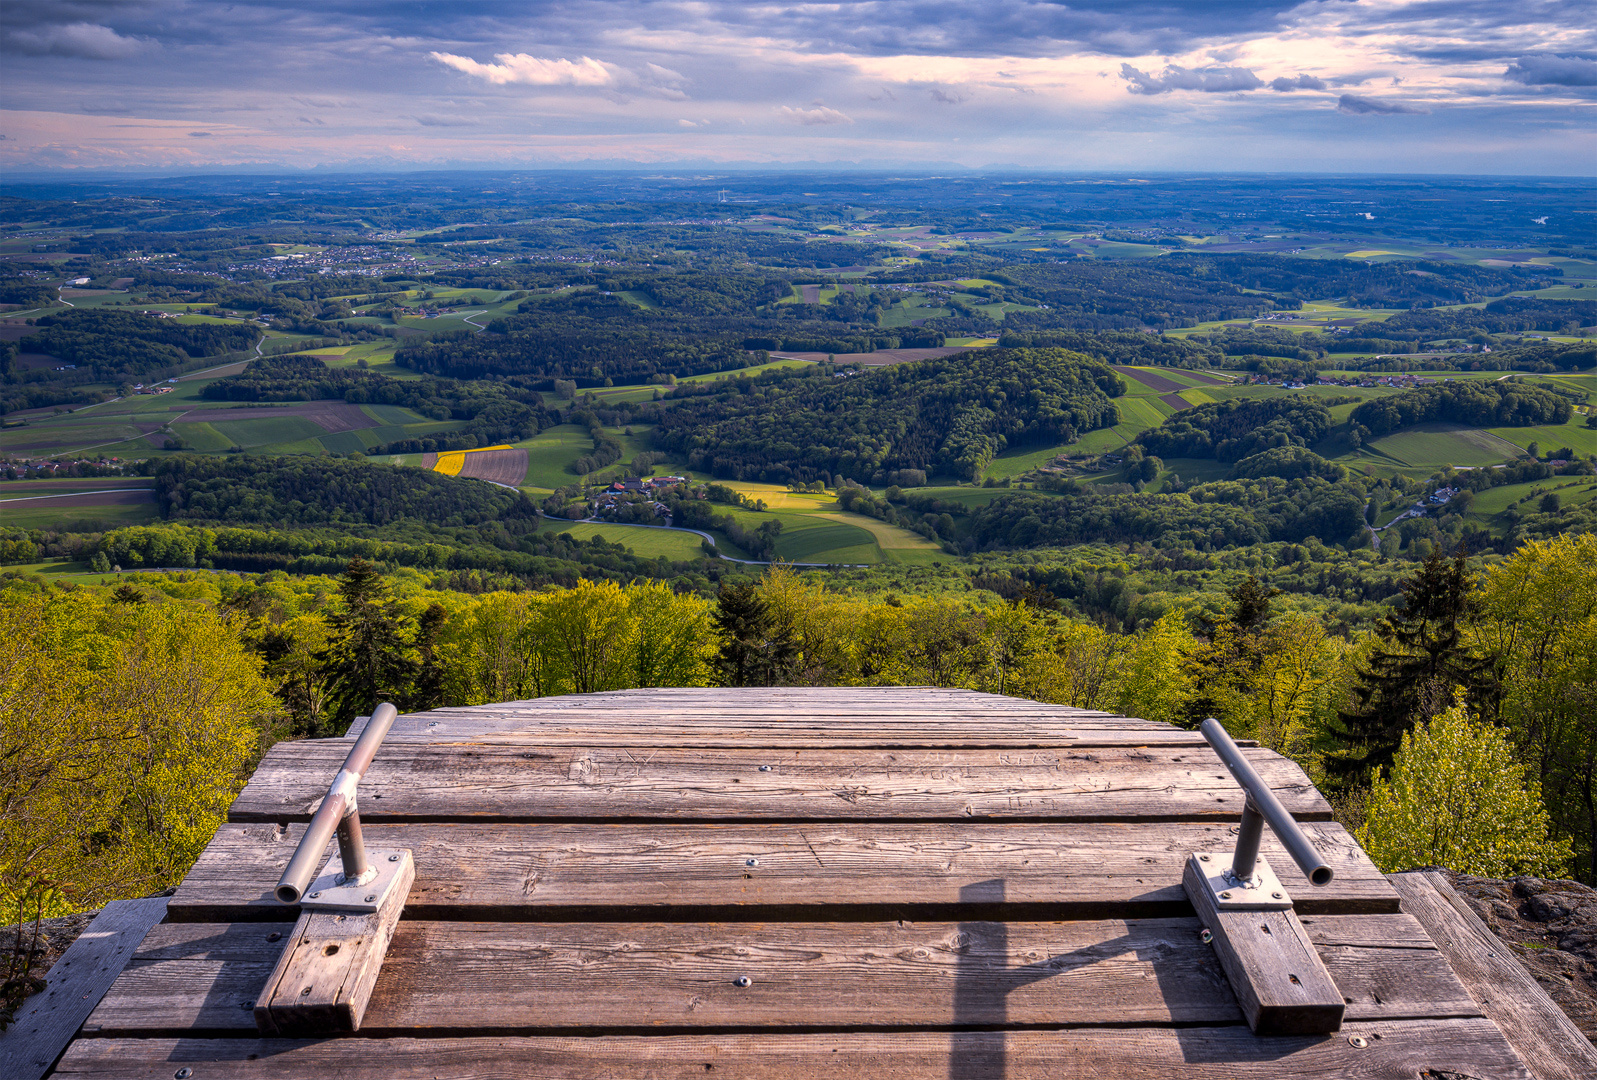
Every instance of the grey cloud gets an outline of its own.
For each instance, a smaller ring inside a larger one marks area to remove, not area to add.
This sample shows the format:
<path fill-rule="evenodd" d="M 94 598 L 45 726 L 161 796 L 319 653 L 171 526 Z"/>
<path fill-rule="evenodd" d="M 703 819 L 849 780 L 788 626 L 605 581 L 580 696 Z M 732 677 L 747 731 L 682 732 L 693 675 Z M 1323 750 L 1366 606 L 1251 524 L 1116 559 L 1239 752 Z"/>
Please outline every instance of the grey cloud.
<path fill-rule="evenodd" d="M 1580 57 L 1545 54 L 1533 54 L 1521 57 L 1509 65 L 1502 76 L 1507 80 L 1530 86 L 1563 86 L 1574 87 L 1597 86 L 1597 61 Z"/>
<path fill-rule="evenodd" d="M 440 128 L 467 127 L 477 126 L 479 121 L 467 117 L 458 115 L 425 113 L 416 115 L 412 118 L 421 126 Z"/>
<path fill-rule="evenodd" d="M 86 22 L 62 24 L 44 24 L 33 28 L 12 30 L 3 39 L 7 50 L 35 56 L 50 56 L 102 60 L 126 59 L 145 49 L 149 43 L 138 38 L 122 36 L 107 26 Z"/>
<path fill-rule="evenodd" d="M 191 131 L 187 133 L 188 137 L 199 138 L 206 138 L 213 137 L 213 133 L 208 131 Z"/>
<path fill-rule="evenodd" d="M 1396 102 L 1390 102 L 1344 93 L 1338 100 L 1338 111 L 1354 115 L 1427 114 L 1429 110 Z"/>
<path fill-rule="evenodd" d="M 957 92 L 945 91 L 940 88 L 933 87 L 928 92 L 933 101 L 941 104 L 952 105 L 958 105 L 967 100 L 966 96 Z"/>
<path fill-rule="evenodd" d="M 1324 90 L 1328 85 L 1325 80 L 1306 74 L 1300 74 L 1295 78 L 1276 78 L 1269 83 L 1271 89 L 1278 92 L 1289 92 L 1295 90 Z"/>
<path fill-rule="evenodd" d="M 310 118 L 302 115 L 298 117 L 298 121 L 303 124 L 317 126 L 325 126 L 325 122 L 319 118 Z"/>
<path fill-rule="evenodd" d="M 1153 95 L 1179 90 L 1192 90 L 1211 93 L 1245 91 L 1257 89 L 1265 84 L 1253 72 L 1245 68 L 1215 67 L 1188 69 L 1173 65 L 1168 66 L 1157 76 L 1143 72 L 1123 62 L 1119 75 L 1127 81 L 1129 93 Z"/>

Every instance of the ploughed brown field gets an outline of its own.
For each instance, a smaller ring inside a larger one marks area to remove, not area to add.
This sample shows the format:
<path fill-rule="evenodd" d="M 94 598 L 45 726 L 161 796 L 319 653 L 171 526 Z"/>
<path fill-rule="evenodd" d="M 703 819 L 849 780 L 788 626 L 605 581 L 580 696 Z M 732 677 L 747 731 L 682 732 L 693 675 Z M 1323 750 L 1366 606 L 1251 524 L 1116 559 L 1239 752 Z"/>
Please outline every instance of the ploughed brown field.
<path fill-rule="evenodd" d="M 477 451 L 466 454 L 460 476 L 482 479 L 509 487 L 519 487 L 524 481 L 528 465 L 528 451 L 522 448 Z"/>
<path fill-rule="evenodd" d="M 1177 393 L 1162 394 L 1160 400 L 1175 410 L 1179 411 L 1193 407 L 1191 403 L 1186 401 Z"/>
<path fill-rule="evenodd" d="M 1183 385 L 1165 377 L 1128 367 L 1112 365 L 1113 369 L 1125 377 L 1131 379 L 1162 393 L 1176 393 L 1188 388 Z"/>
<path fill-rule="evenodd" d="M 772 357 L 796 359 L 817 362 L 826 362 L 830 358 L 838 364 L 850 364 L 858 366 L 884 366 L 898 363 L 942 357 L 970 350 L 968 346 L 960 347 L 947 346 L 934 348 L 917 348 L 875 351 L 870 353 L 834 354 L 819 352 L 784 352 L 772 353 Z"/>
<path fill-rule="evenodd" d="M 181 421 L 194 423 L 222 421 L 236 421 L 287 416 L 306 417 L 330 433 L 363 429 L 375 426 L 374 421 L 356 405 L 341 401 L 329 400 L 299 403 L 287 406 L 255 409 L 245 408 L 220 408 L 198 409 L 186 412 Z M 183 407 L 174 406 L 172 410 L 177 411 Z"/>

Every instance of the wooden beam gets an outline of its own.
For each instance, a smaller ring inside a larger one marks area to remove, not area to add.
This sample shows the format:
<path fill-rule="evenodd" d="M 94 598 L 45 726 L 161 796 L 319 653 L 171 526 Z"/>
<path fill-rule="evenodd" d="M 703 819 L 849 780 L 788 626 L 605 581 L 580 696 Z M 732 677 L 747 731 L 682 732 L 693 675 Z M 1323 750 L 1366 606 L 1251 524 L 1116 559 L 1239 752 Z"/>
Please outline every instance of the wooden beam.
<path fill-rule="evenodd" d="M 638 919 L 1023 918 L 1183 915 L 1191 912 L 1180 882 L 1188 851 L 1229 852 L 1236 842 L 1228 823 L 1115 824 L 974 822 L 961 825 L 888 822 L 837 824 L 367 824 L 366 840 L 373 847 L 414 850 L 418 870 L 405 917 L 464 919 Z M 173 921 L 279 920 L 285 913 L 272 891 L 304 830 L 304 825 L 248 824 L 221 827 L 171 899 Z M 1337 875 L 1328 887 L 1312 888 L 1268 831 L 1262 849 L 1308 913 L 1396 912 L 1398 895 L 1342 826 L 1328 822 L 1303 825 Z"/>
<path fill-rule="evenodd" d="M 337 1076 L 345 1080 L 433 1080 L 440 1077 L 490 1076 L 507 1080 L 618 1080 L 647 1077 L 660 1080 L 731 1076 L 745 1080 L 790 1080 L 795 1077 L 853 1077 L 886 1080 L 935 1080 L 1046 1076 L 1051 1080 L 1162 1080 L 1177 1076 L 1194 1080 L 1348 1080 L 1410 1080 L 1427 1075 L 1533 1080 L 1493 1023 L 1480 1019 L 1349 1024 L 1340 1037 L 1256 1037 L 1240 1025 L 1227 1027 L 769 1035 L 753 1034 L 587 1038 L 350 1038 L 308 1041 L 265 1039 L 85 1039 L 73 1044 L 55 1075 L 86 1080 L 168 1080 L 184 1067 L 198 1080 L 296 1080 L 309 1076 Z"/>
<path fill-rule="evenodd" d="M 1392 874 L 1389 879 L 1402 897 L 1404 909 L 1420 921 L 1488 1018 L 1493 1020 L 1533 1073 L 1542 1080 L 1589 1080 L 1597 1075 L 1597 1050 L 1512 954 L 1511 946 L 1491 933 L 1440 873 L 1430 872 Z"/>
<path fill-rule="evenodd" d="M 46 1074 L 109 988 L 148 931 L 163 919 L 168 901 L 164 896 L 107 903 L 51 968 L 45 978 L 46 988 L 23 1002 L 10 1026 L 0 1033 L 0 1076 L 12 1080 L 34 1080 Z"/>
<path fill-rule="evenodd" d="M 573 1030 L 642 1031 L 678 1028 L 861 1028 L 1126 1024 L 1236 1024 L 1244 1019 L 1212 950 L 1201 942 L 1198 919 L 1185 918 L 1038 923 L 548 924 L 401 922 L 360 1030 L 370 1034 L 401 1034 L 425 1028 L 460 1034 Z M 276 947 L 261 926 L 176 924 L 154 933 L 90 1019 L 100 1035 L 253 1032 L 256 1026 L 244 1005 L 254 999 Z M 1316 920 L 1311 936 L 1351 999 L 1349 1017 L 1366 1021 L 1477 1016 L 1480 1011 L 1411 917 L 1390 915 L 1326 917 Z M 228 960 L 217 960 L 221 940 Z"/>
<path fill-rule="evenodd" d="M 1256 1034 L 1308 1035 L 1335 1032 L 1340 1028 L 1348 1003 L 1323 962 L 1306 928 L 1292 910 L 1253 911 L 1217 910 L 1203 871 L 1193 858 L 1186 863 L 1184 887 L 1200 921 L 1213 934 L 1213 946 L 1247 1022 Z"/>
<path fill-rule="evenodd" d="M 366 914 L 303 910 L 253 1008 L 253 1022 L 263 1035 L 321 1035 L 360 1030 L 365 1012 L 414 878 L 414 863 L 409 852 L 404 852 L 397 877 L 374 913 Z"/>
<path fill-rule="evenodd" d="M 390 737 L 360 783 L 363 822 L 402 820 L 543 820 L 612 818 L 662 820 L 970 820 L 984 818 L 1105 821 L 1238 820 L 1244 795 L 1211 751 L 1160 747 L 1007 751 L 737 750 L 605 747 L 546 750 L 531 746 L 488 744 L 437 744 L 423 738 Z M 279 743 L 270 750 L 228 813 L 231 822 L 307 820 L 326 792 L 325 777 L 335 774 L 349 747 L 343 739 Z M 1243 751 L 1290 811 L 1301 820 L 1330 820 L 1330 807 L 1296 764 L 1268 750 Z"/>

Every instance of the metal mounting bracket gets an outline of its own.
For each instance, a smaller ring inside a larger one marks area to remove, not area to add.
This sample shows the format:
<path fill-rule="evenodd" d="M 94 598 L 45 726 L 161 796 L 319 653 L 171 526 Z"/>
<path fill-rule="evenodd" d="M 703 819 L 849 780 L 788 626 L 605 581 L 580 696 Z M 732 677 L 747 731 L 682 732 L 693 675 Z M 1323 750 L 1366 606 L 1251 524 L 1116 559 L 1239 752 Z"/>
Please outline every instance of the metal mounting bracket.
<path fill-rule="evenodd" d="M 1189 865 L 1207 889 L 1214 909 L 1221 911 L 1255 911 L 1292 910 L 1293 899 L 1263 857 L 1256 858 L 1253 876 L 1245 881 L 1234 874 L 1230 853 L 1194 853 L 1189 858 Z"/>
<path fill-rule="evenodd" d="M 345 880 L 341 857 L 335 853 L 299 901 L 300 908 L 308 910 L 332 910 L 354 913 L 376 913 L 399 881 L 403 870 L 413 860 L 410 849 L 391 850 L 369 849 L 367 853 L 375 875 L 364 882 Z"/>

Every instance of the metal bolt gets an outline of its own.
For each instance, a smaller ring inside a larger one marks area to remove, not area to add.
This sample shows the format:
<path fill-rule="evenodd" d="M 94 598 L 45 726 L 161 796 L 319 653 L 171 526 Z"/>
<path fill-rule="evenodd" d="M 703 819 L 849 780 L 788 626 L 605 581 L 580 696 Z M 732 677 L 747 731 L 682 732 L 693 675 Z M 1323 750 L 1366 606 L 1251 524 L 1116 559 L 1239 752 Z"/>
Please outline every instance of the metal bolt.
<path fill-rule="evenodd" d="M 240 1009 L 243 1011 L 250 1011 L 254 1008 L 255 1002 L 253 1001 L 245 1001 L 240 1004 Z"/>
<path fill-rule="evenodd" d="M 746 988 L 752 985 L 752 979 L 747 976 L 738 976 L 734 981 L 734 985 L 741 988 Z"/>
<path fill-rule="evenodd" d="M 1200 939 L 1205 946 L 1213 943 L 1213 933 L 1208 929 L 1203 929 L 1200 934 Z"/>
<path fill-rule="evenodd" d="M 763 765 L 759 767 L 759 771 L 763 772 L 767 772 L 771 771 L 771 766 L 767 765 Z"/>
<path fill-rule="evenodd" d="M 1205 862 L 1210 861 L 1210 856 L 1205 854 L 1206 855 L 1200 855 L 1200 860 Z"/>
<path fill-rule="evenodd" d="M 1279 891 L 1275 891 L 1271 893 L 1273 899 L 1279 900 L 1283 898 L 1283 893 Z"/>
<path fill-rule="evenodd" d="M 398 854 L 394 854 L 389 856 L 389 862 L 396 862 L 400 861 L 401 856 Z"/>
<path fill-rule="evenodd" d="M 175 1080 L 188 1080 L 193 1075 L 192 1070 L 188 1067 L 182 1067 L 174 1073 Z"/>
<path fill-rule="evenodd" d="M 1224 891 L 1219 894 L 1222 899 L 1231 899 L 1232 895 L 1230 891 Z"/>
<path fill-rule="evenodd" d="M 376 899 L 376 894 L 370 894 L 365 897 L 365 903 L 373 903 Z"/>
<path fill-rule="evenodd" d="M 1368 1044 L 1367 1040 L 1361 1036 L 1349 1036 L 1347 1040 L 1350 1045 L 1356 1048 L 1366 1048 Z"/>
<path fill-rule="evenodd" d="M 309 996 L 312 992 L 312 987 L 308 986 L 302 989 L 299 996 Z"/>
<path fill-rule="evenodd" d="M 755 858 L 750 858 L 745 860 L 745 865 L 749 867 L 753 867 L 758 865 L 758 860 Z"/>
<path fill-rule="evenodd" d="M 311 899 L 317 899 L 322 895 L 320 891 L 310 893 Z"/>

